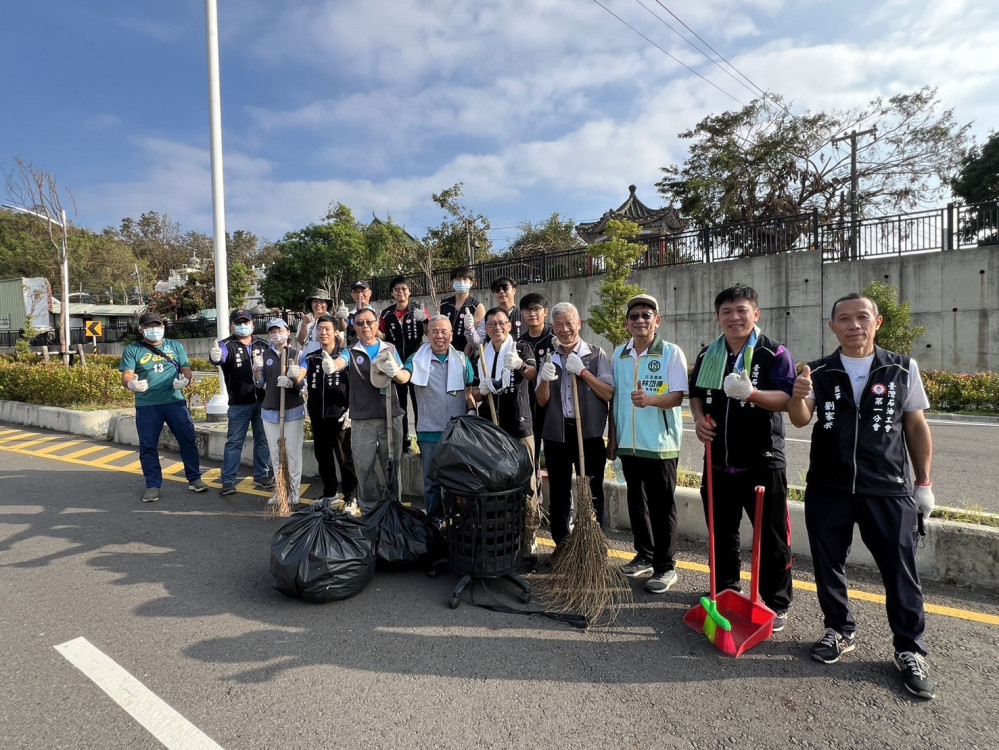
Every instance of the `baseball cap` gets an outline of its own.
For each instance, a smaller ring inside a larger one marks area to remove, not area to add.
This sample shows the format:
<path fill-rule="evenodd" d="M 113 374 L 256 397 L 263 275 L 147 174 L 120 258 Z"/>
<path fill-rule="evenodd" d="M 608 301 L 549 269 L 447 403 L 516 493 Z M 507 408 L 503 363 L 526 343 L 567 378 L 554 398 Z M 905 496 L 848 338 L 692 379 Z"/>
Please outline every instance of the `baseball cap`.
<path fill-rule="evenodd" d="M 139 320 L 139 325 L 143 327 L 149 325 L 159 323 L 157 324 L 163 325 L 165 320 L 157 313 L 153 311 L 148 311 L 142 315 Z"/>
<path fill-rule="evenodd" d="M 283 319 L 279 318 L 274 318 L 269 321 L 267 325 L 267 329 L 269 330 L 272 328 L 283 328 L 288 329 L 288 325 Z"/>
<path fill-rule="evenodd" d="M 370 289 L 369 285 L 363 281 L 358 281 L 351 287 L 351 291 L 366 290 Z"/>
<path fill-rule="evenodd" d="M 245 319 L 253 322 L 253 316 L 248 310 L 244 309 L 237 309 L 232 312 L 230 318 L 231 322 L 235 322 L 240 319 Z"/>
<path fill-rule="evenodd" d="M 658 303 L 655 297 L 647 294 L 640 294 L 632 297 L 627 303 L 626 310 L 629 311 L 635 306 L 641 305 L 649 307 L 653 309 L 657 313 L 659 312 Z"/>

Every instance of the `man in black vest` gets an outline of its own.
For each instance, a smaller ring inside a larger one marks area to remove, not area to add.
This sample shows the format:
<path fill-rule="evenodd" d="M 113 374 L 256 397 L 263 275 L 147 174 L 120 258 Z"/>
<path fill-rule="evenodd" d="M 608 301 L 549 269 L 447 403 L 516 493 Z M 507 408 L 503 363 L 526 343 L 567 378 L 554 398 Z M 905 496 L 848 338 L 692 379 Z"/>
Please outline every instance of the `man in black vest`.
<path fill-rule="evenodd" d="M 888 623 L 894 635 L 895 662 L 907 691 L 928 700 L 936 696 L 926 661 L 924 602 L 916 566 L 919 527 L 934 509 L 931 478 L 932 438 L 923 411 L 930 407 L 915 361 L 875 346 L 875 335 L 883 321 L 873 300 L 854 293 L 834 302 L 829 326 L 841 345 L 836 352 L 805 367 L 796 381 L 788 410 L 792 423 L 803 428 L 817 410 L 819 416 L 812 434 L 804 513 L 826 633 L 810 648 L 813 659 L 831 664 L 855 647 L 855 620 L 848 601 L 845 565 L 856 524 L 879 569 L 885 588 Z M 915 476 L 915 487 L 910 479 L 910 467 Z"/>
<path fill-rule="evenodd" d="M 340 488 L 345 505 L 349 504 L 351 496 L 356 490 L 357 482 L 350 445 L 351 425 L 349 414 L 349 393 L 346 373 L 335 371 L 334 361 L 344 349 L 338 344 L 337 321 L 328 314 L 315 321 L 319 348 L 306 354 L 304 360 L 307 388 L 307 405 L 313 436 L 314 453 L 323 485 L 322 498 L 333 498 Z M 341 483 L 337 477 L 337 465 L 339 469 Z"/>
<path fill-rule="evenodd" d="M 451 277 L 455 296 L 446 298 L 441 302 L 440 313 L 449 318 L 453 332 L 452 346 L 459 352 L 471 353 L 482 342 L 475 336 L 475 328 L 479 321 L 483 320 L 486 312 L 484 305 L 471 295 L 470 291 L 473 283 L 472 272 L 468 266 L 462 266 L 452 270 Z M 468 346 L 473 347 L 466 352 Z"/>
<path fill-rule="evenodd" d="M 259 488 L 273 489 L 273 478 L 269 476 L 270 455 L 261 415 L 264 390 L 255 386 L 251 367 L 253 355 L 267 350 L 267 343 L 253 336 L 254 326 L 252 315 L 247 310 L 237 309 L 231 315 L 233 334 L 224 340 L 215 341 L 209 352 L 210 363 L 221 367 L 228 394 L 227 440 L 224 450 L 220 481 L 222 496 L 236 493 L 236 480 L 247 432 L 252 424 L 253 442 L 254 485 Z"/>
<path fill-rule="evenodd" d="M 558 545 L 568 536 L 571 511 L 572 467 L 580 468 L 576 421 L 582 424 L 583 451 L 597 522 L 604 524 L 604 502 L 603 481 L 607 456 L 603 435 L 614 390 L 613 374 L 610 362 L 601 348 L 589 345 L 579 337 L 582 324 L 577 308 L 569 302 L 555 304 L 551 314 L 553 330 L 558 342 L 552 361 L 542 365 L 536 394 L 538 406 L 546 407 L 543 430 L 545 460 L 549 479 L 549 514 L 553 541 Z M 580 414 L 576 413 L 573 401 L 571 376 L 577 378 Z"/>
<path fill-rule="evenodd" d="M 697 355 L 690 380 L 689 401 L 697 438 L 712 445 L 714 493 L 715 571 L 718 590 L 740 588 L 740 525 L 744 511 L 754 520 L 756 485 L 765 487 L 759 591 L 762 601 L 777 614 L 773 627 L 775 633 L 784 629 L 792 596 L 792 581 L 783 414 L 791 394 L 796 373 L 793 357 L 782 344 L 762 334 L 757 324 L 761 316 L 757 291 L 739 283 L 717 294 L 714 303 L 721 335 Z M 702 482 L 701 495 L 707 513 L 706 484 Z"/>
<path fill-rule="evenodd" d="M 403 363 L 422 346 L 424 331 L 423 323 L 428 319 L 424 309 L 410 301 L 410 288 L 404 275 L 391 279 L 390 286 L 396 304 L 382 311 L 379 322 L 379 330 L 385 340 L 393 345 Z M 396 383 L 398 401 L 403 413 L 403 452 L 409 453 L 411 448 L 408 413 L 409 398 L 412 393 L 412 386 L 406 381 Z M 414 397 L 413 402 L 414 417 L 418 417 L 418 409 Z"/>

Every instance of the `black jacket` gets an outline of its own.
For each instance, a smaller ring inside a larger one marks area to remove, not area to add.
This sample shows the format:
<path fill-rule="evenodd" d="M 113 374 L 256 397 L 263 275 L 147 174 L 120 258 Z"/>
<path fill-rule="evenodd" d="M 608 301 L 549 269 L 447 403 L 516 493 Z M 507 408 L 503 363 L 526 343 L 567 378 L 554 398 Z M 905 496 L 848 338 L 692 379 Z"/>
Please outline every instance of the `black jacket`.
<path fill-rule="evenodd" d="M 707 346 L 697 356 L 690 380 L 689 397 L 703 399 L 704 411 L 716 424 L 716 436 L 712 444 L 713 465 L 717 468 L 727 467 L 743 469 L 761 468 L 774 469 L 786 468 L 785 441 L 783 415 L 727 396 L 722 389 L 713 390 L 696 387 L 696 381 Z M 755 387 L 762 390 L 785 390 L 789 395 L 794 382 L 775 382 L 771 376 L 775 368 L 785 363 L 778 363 L 778 352 L 787 352 L 781 344 L 761 334 L 754 349 L 750 377 Z M 729 374 L 732 370 L 736 355 L 730 352 L 724 374 Z"/>
<path fill-rule="evenodd" d="M 911 496 L 913 491 L 910 476 L 908 452 L 903 425 L 902 405 L 909 390 L 909 357 L 876 347 L 874 360 L 858 406 L 855 402 L 849 376 L 843 368 L 839 350 L 810 364 L 817 420 L 812 432 L 808 483 L 815 491 L 883 496 Z"/>
<path fill-rule="evenodd" d="M 310 417 L 313 421 L 328 419 L 339 420 L 348 408 L 349 402 L 348 372 L 344 371 L 327 374 L 322 370 L 322 349 L 312 351 L 306 358 L 308 369 L 306 377 L 307 387 L 307 406 Z M 331 355 L 334 360 L 339 356 L 343 349 L 338 346 Z"/>
<path fill-rule="evenodd" d="M 264 391 L 254 385 L 252 369 L 252 354 L 258 351 L 262 353 L 269 348 L 267 342 L 254 337 L 250 344 L 251 354 L 247 355 L 247 347 L 242 344 L 237 336 L 231 336 L 219 342 L 227 350 L 225 361 L 220 364 L 228 393 L 228 402 L 229 406 L 250 405 L 263 401 Z"/>

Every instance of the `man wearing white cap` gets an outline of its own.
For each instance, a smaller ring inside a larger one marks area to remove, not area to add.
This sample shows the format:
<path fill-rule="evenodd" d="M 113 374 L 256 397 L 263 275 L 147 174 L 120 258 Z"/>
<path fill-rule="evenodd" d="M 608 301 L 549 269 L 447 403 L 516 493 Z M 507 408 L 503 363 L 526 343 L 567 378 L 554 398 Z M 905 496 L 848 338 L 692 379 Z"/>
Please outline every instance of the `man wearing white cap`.
<path fill-rule="evenodd" d="M 269 348 L 263 352 L 254 352 L 252 360 L 252 368 L 256 385 L 265 391 L 261 414 L 276 477 L 280 474 L 281 458 L 278 442 L 281 436 L 280 393 L 285 390 L 284 436 L 288 470 L 291 484 L 288 502 L 292 505 L 299 503 L 304 435 L 305 403 L 301 390 L 306 370 L 297 364 L 301 352 L 289 346 L 290 331 L 286 322 L 279 317 L 268 322 Z M 286 352 L 285 367 L 282 367 L 282 352 Z M 268 504 L 276 503 L 276 497 L 272 497 Z"/>

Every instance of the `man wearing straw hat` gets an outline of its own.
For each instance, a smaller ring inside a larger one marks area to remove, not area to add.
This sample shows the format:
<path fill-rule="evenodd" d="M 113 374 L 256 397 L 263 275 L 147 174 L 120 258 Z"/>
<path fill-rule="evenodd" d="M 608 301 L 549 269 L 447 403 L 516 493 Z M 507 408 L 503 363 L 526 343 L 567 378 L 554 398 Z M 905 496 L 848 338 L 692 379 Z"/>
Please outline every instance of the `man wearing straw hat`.
<path fill-rule="evenodd" d="M 604 525 L 604 503 L 603 480 L 607 455 L 603 435 L 607 423 L 608 405 L 614 394 L 614 378 L 610 362 L 601 348 L 591 346 L 580 338 L 581 322 L 577 308 L 570 303 L 559 302 L 551 310 L 552 326 L 558 343 L 551 361 L 542 365 L 536 394 L 538 406 L 547 407 L 542 430 L 546 465 L 549 479 L 549 510 L 552 536 L 557 546 L 568 536 L 572 507 L 571 493 L 573 465 L 579 471 L 580 460 L 577 437 L 577 419 L 581 422 L 584 454 L 597 522 Z M 566 376 L 578 378 L 579 404 L 580 414 L 576 414 L 573 402 L 571 383 Z"/>
<path fill-rule="evenodd" d="M 380 464 L 383 476 L 387 475 L 390 460 L 397 469 L 401 465 L 402 451 L 402 410 L 397 399 L 392 399 L 392 454 L 390 458 L 385 389 L 394 387 L 394 383 L 409 383 L 410 377 L 392 344 L 378 338 L 378 315 L 373 309 L 362 309 L 357 312 L 353 321 L 359 339 L 335 359 L 323 361 L 322 367 L 326 374 L 348 370 L 349 405 L 352 424 L 351 445 L 355 470 L 359 480 L 357 496 L 360 508 L 364 513 L 374 508 L 381 499 L 385 488 L 376 471 L 376 462 Z"/>
<path fill-rule="evenodd" d="M 300 501 L 300 489 L 306 408 L 301 390 L 306 370 L 296 363 L 300 355 L 299 351 L 289 346 L 290 331 L 286 322 L 279 317 L 269 321 L 267 331 L 270 347 L 264 351 L 253 353 L 252 364 L 256 386 L 265 390 L 261 413 L 275 475 L 280 480 L 282 461 L 287 461 L 287 474 L 291 485 L 287 487 L 289 505 L 297 505 Z M 280 397 L 282 388 L 286 392 L 283 419 L 280 410 Z M 285 444 L 285 455 L 281 454 L 279 442 L 282 435 L 282 421 Z M 277 503 L 277 494 L 268 501 L 269 506 Z"/>
<path fill-rule="evenodd" d="M 444 430 L 450 420 L 476 407 L 470 388 L 474 381 L 474 370 L 468 357 L 452 345 L 452 326 L 448 315 L 441 314 L 431 317 L 428 328 L 429 343 L 424 345 L 405 362 L 405 369 L 410 373 L 416 401 L 419 406 L 416 430 L 424 471 L 424 492 L 426 513 L 439 527 L 444 519 L 441 488 L 432 471 L 432 461 Z"/>
<path fill-rule="evenodd" d="M 793 357 L 783 345 L 762 334 L 757 324 L 761 316 L 757 292 L 751 287 L 739 283 L 717 294 L 714 303 L 721 335 L 698 354 L 692 373 L 689 394 L 696 435 L 704 443 L 711 443 L 713 461 L 715 550 L 717 590 L 740 589 L 740 550 L 739 529 L 744 509 L 754 519 L 756 485 L 765 487 L 760 576 L 760 597 L 777 614 L 773 627 L 775 633 L 784 629 L 792 596 L 792 578 L 783 415 L 793 390 L 796 375 Z M 701 495 L 707 512 L 707 484 L 702 482 Z"/>
<path fill-rule="evenodd" d="M 644 589 L 658 595 L 666 592 L 676 583 L 675 558 L 677 547 L 677 511 L 674 497 L 682 432 L 681 402 L 688 388 L 686 359 L 681 349 L 656 334 L 662 321 L 656 299 L 646 293 L 631 297 L 626 306 L 626 327 L 633 337 L 614 351 L 612 359 L 616 389 L 613 404 L 613 417 L 610 424 L 608 454 L 611 459 L 616 455 L 620 458 L 627 486 L 628 507 L 636 553 L 636 557 L 622 568 L 630 578 L 651 572 Z"/>

